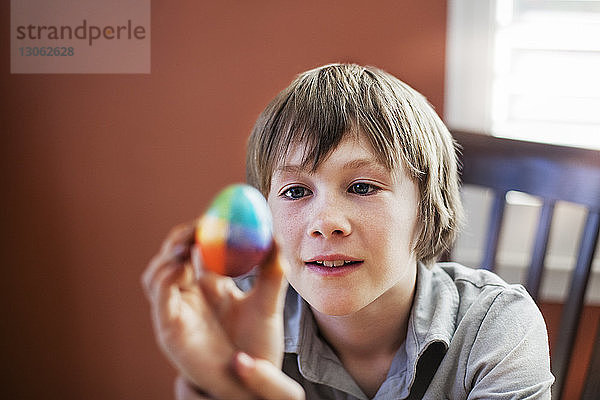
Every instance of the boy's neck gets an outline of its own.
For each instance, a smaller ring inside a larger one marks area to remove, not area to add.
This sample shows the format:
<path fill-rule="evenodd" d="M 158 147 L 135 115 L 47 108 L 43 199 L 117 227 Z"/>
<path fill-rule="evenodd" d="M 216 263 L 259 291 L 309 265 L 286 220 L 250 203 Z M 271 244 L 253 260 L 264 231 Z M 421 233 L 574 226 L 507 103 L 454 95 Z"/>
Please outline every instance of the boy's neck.
<path fill-rule="evenodd" d="M 338 355 L 343 354 L 353 355 L 357 357 L 391 352 L 395 353 L 405 339 L 415 288 L 409 293 L 398 293 L 400 290 L 393 287 L 374 302 L 355 313 L 349 315 L 339 316 L 325 315 L 313 309 L 313 313 L 320 333 Z"/>
<path fill-rule="evenodd" d="M 416 285 L 412 284 L 412 289 L 407 294 L 405 286 L 401 285 L 390 288 L 387 292 L 372 303 L 353 314 L 342 316 L 333 316 L 320 313 L 316 310 L 312 310 L 321 336 L 327 341 L 339 358 L 346 369 L 368 396 L 374 395 L 386 376 L 392 361 L 398 349 L 405 340 Z M 416 270 L 414 280 L 416 284 Z"/>

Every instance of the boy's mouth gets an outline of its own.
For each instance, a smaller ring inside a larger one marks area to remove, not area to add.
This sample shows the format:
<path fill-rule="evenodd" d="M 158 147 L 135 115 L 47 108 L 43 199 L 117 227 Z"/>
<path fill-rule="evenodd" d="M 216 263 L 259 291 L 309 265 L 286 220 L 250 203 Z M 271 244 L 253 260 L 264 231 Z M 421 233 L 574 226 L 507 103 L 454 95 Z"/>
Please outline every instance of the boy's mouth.
<path fill-rule="evenodd" d="M 307 269 L 313 273 L 315 273 L 319 276 L 329 279 L 342 277 L 352 273 L 360 268 L 364 262 L 364 260 L 341 254 L 330 254 L 328 255 L 323 255 L 317 256 L 305 262 Z"/>
<path fill-rule="evenodd" d="M 361 261 L 345 260 L 316 260 L 314 261 L 308 262 L 305 264 L 310 264 L 320 266 L 332 268 L 346 266 L 356 264 L 360 262 Z"/>
<path fill-rule="evenodd" d="M 354 257 L 343 254 L 322 254 L 309 259 L 310 260 L 305 261 L 305 266 L 320 269 L 344 269 L 344 267 L 354 267 L 359 265 L 357 264 L 361 264 L 365 261 Z"/>

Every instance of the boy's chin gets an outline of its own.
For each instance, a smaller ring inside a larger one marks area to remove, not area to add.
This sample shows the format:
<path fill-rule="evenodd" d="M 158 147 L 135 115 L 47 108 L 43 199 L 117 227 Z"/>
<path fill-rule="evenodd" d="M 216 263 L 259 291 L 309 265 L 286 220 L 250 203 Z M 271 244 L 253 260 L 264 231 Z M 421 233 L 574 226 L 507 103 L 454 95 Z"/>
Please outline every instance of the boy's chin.
<path fill-rule="evenodd" d="M 354 300 L 347 297 L 345 298 L 339 299 L 305 298 L 312 310 L 324 315 L 331 316 L 347 316 L 355 313 L 361 310 L 367 305 L 364 300 L 360 301 L 352 301 Z"/>

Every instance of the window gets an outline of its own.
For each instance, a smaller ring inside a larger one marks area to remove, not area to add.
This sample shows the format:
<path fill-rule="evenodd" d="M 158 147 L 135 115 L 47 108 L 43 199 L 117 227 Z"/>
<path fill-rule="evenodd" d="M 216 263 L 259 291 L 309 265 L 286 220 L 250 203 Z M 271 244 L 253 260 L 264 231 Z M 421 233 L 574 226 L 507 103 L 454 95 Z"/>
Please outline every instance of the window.
<path fill-rule="evenodd" d="M 449 0 L 446 93 L 446 121 L 451 128 L 488 132 L 497 136 L 600 149 L 600 0 Z"/>

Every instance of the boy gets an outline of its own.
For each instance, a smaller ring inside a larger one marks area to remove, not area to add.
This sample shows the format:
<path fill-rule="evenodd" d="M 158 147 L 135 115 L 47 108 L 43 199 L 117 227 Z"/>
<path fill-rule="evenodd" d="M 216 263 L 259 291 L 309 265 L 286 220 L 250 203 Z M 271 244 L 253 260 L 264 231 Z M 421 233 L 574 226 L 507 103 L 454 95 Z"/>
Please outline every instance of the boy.
<path fill-rule="evenodd" d="M 219 398 L 308 399 L 383 399 L 550 398 L 551 377 L 545 324 L 537 308 L 522 286 L 508 284 L 487 271 L 469 269 L 453 263 L 436 264 L 437 257 L 452 244 L 461 218 L 457 164 L 453 138 L 424 98 L 401 81 L 379 69 L 336 63 L 303 73 L 268 105 L 257 121 L 248 144 L 247 180 L 264 194 L 272 211 L 277 246 L 268 262 L 236 281 L 201 270 L 202 259 L 193 243 L 193 222 L 174 229 L 142 277 L 152 308 L 155 332 L 162 349 L 181 374 L 176 386 L 179 399 Z M 193 264 L 201 273 L 196 281 L 193 276 Z"/>

